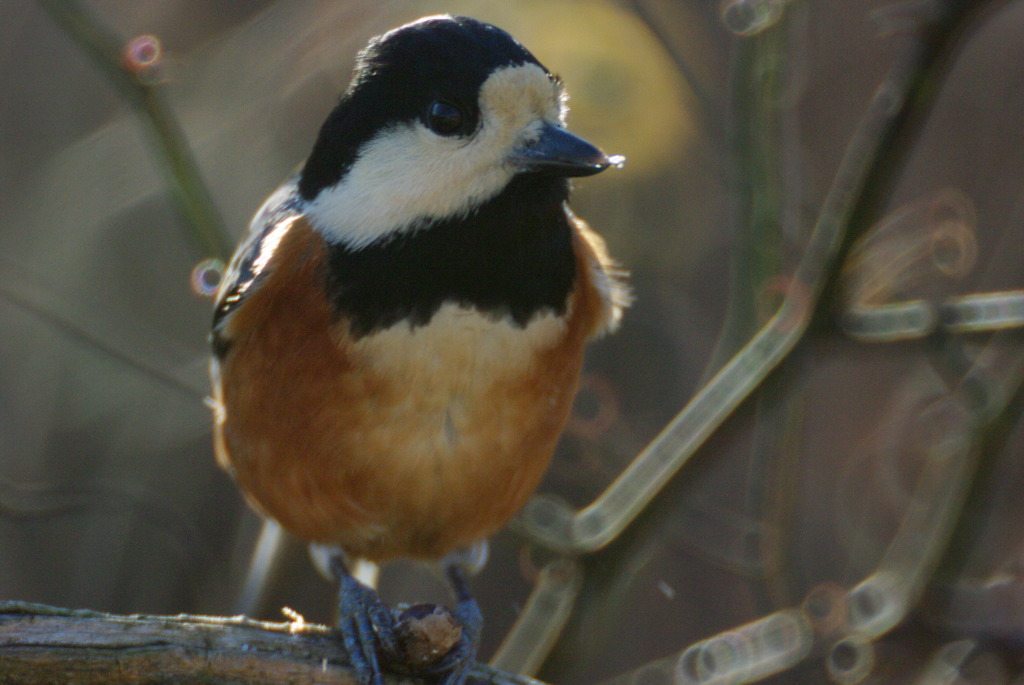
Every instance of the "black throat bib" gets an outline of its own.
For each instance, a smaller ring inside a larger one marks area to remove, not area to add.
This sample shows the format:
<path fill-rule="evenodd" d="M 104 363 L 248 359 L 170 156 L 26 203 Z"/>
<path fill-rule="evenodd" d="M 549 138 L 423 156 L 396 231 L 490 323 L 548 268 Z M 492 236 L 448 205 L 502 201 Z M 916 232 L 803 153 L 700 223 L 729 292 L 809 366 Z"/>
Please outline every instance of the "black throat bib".
<path fill-rule="evenodd" d="M 564 313 L 576 274 L 570 220 L 564 205 L 568 195 L 568 180 L 540 175 L 515 176 L 504 190 L 464 217 L 426 221 L 357 251 L 340 244 L 331 244 L 328 262 L 327 290 L 337 314 L 351 321 L 351 334 L 360 337 L 405 321 L 412 327 L 426 325 L 444 303 L 456 303 L 496 317 L 508 316 L 521 328 L 540 312 Z"/>

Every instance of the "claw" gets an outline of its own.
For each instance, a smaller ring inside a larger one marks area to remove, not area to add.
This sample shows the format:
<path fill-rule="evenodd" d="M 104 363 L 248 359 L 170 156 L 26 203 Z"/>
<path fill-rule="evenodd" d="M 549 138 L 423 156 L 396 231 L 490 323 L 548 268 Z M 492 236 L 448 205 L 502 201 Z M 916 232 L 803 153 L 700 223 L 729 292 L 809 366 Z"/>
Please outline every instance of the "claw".
<path fill-rule="evenodd" d="M 342 640 L 358 682 L 362 685 L 384 685 L 384 680 L 378 652 L 394 650 L 394 621 L 391 611 L 378 597 L 372 589 L 364 585 L 350 575 L 342 559 L 332 560 L 331 568 L 339 582 L 339 629 Z"/>

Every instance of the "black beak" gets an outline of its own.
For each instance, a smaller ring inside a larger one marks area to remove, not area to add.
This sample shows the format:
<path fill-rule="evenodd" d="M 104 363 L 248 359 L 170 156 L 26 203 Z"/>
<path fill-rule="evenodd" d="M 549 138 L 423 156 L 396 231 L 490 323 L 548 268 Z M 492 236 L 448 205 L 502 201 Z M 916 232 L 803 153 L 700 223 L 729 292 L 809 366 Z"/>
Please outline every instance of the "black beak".
<path fill-rule="evenodd" d="M 577 177 L 593 175 L 602 171 L 612 165 L 621 163 L 621 157 L 610 158 L 593 145 L 561 128 L 545 123 L 542 133 L 538 139 L 515 150 L 510 160 L 524 171 L 566 177 Z"/>

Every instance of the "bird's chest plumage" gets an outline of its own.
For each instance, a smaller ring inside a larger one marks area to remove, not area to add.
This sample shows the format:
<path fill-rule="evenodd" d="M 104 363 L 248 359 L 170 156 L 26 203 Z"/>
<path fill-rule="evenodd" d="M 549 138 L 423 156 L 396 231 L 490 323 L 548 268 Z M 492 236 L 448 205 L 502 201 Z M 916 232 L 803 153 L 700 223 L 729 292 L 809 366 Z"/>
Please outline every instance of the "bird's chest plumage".
<path fill-rule="evenodd" d="M 405 418 L 428 434 L 433 433 L 452 448 L 471 437 L 483 415 L 494 411 L 492 400 L 496 390 L 542 371 L 542 354 L 558 345 L 567 332 L 567 317 L 551 313 L 539 316 L 525 326 L 519 327 L 507 316 L 493 317 L 455 303 L 441 305 L 427 325 L 415 327 L 401 323 L 348 343 L 347 357 L 364 372 L 396 387 L 395 405 L 381 403 L 380 410 L 396 419 Z"/>
<path fill-rule="evenodd" d="M 357 439 L 369 452 L 394 461 L 410 481 L 410 499 L 447 497 L 449 492 L 463 492 L 455 485 L 469 473 L 486 474 L 506 461 L 509 467 L 522 467 L 534 456 L 520 438 L 533 427 L 547 423 L 545 415 L 553 410 L 559 412 L 566 401 L 566 375 L 551 368 L 557 350 L 559 358 L 575 352 L 564 343 L 568 325 L 565 317 L 553 314 L 543 315 L 521 328 L 506 317 L 494 318 L 456 304 L 444 304 L 427 325 L 415 327 L 402 323 L 354 341 L 345 353 L 363 377 L 372 378 L 376 391 L 365 399 L 372 407 Z"/>
<path fill-rule="evenodd" d="M 381 559 L 395 556 L 434 557 L 490 534 L 524 503 L 546 468 L 575 391 L 585 340 L 593 327 L 593 306 L 577 285 L 558 311 L 540 312 L 521 324 L 509 314 L 486 312 L 460 301 L 438 303 L 426 323 L 407 318 L 359 335 L 324 292 L 325 271 L 331 252 L 301 220 L 285 235 L 274 257 L 280 262 L 226 323 L 231 349 L 220 364 L 219 403 L 224 409 L 218 425 L 220 456 L 231 465 L 241 485 L 262 509 L 301 537 L 342 544 L 353 554 Z M 233 337 L 232 329 L 247 333 Z"/>

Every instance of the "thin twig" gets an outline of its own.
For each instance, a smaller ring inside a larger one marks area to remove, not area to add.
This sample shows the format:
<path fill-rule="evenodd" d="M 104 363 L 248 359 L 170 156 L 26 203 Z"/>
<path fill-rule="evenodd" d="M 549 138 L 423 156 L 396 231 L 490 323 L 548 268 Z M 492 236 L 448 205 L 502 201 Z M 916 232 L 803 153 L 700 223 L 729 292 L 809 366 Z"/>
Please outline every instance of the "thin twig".
<path fill-rule="evenodd" d="M 149 133 L 155 150 L 163 164 L 159 165 L 169 185 L 176 205 L 192 238 L 203 256 L 211 256 L 226 260 L 231 254 L 233 241 L 229 237 L 209 190 L 202 179 L 186 138 L 158 86 L 146 83 L 124 68 L 123 41 L 101 24 L 93 15 L 74 0 L 38 0 L 51 18 L 82 50 L 107 77 L 112 85 L 139 114 Z"/>

